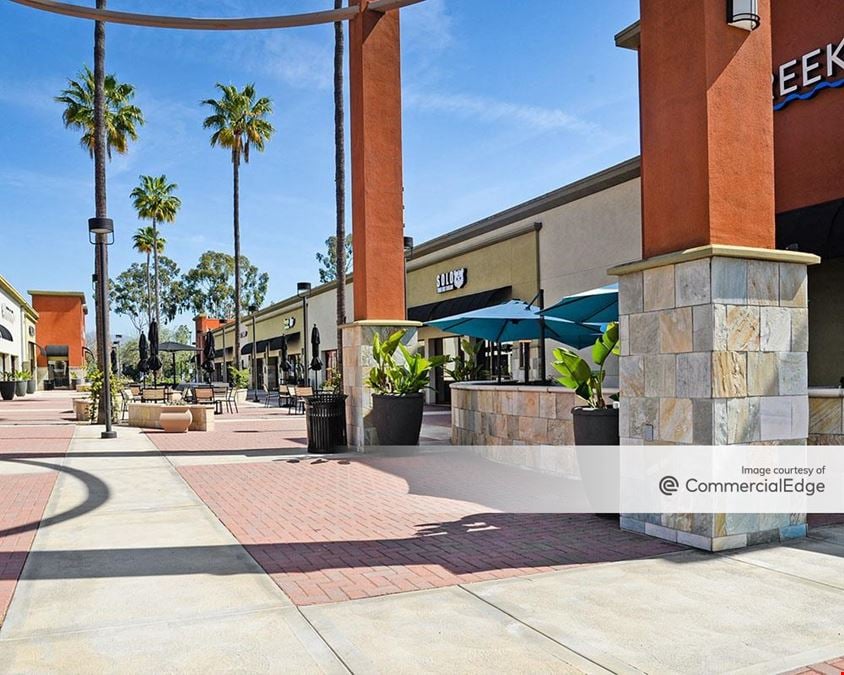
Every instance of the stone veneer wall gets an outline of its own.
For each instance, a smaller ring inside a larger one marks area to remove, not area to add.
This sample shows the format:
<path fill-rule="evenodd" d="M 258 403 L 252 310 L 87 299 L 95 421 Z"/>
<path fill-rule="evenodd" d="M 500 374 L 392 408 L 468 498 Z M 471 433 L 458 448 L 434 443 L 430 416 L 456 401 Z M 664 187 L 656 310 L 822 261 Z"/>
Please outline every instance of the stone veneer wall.
<path fill-rule="evenodd" d="M 349 446 L 360 449 L 378 444 L 377 434 L 373 425 L 367 420 L 372 407 L 372 393 L 365 385 L 370 370 L 374 363 L 372 356 L 372 344 L 375 333 L 384 339 L 397 330 L 407 330 L 404 343 L 409 344 L 415 342 L 417 328 L 422 325 L 418 322 L 400 321 L 388 322 L 370 321 L 361 321 L 343 326 L 343 348 L 344 392 L 348 396 L 346 404 L 347 422 L 347 434 Z"/>
<path fill-rule="evenodd" d="M 582 403 L 571 390 L 552 386 L 503 385 L 472 383 L 453 383 L 451 387 L 452 429 L 452 443 L 458 445 L 569 445 L 574 444 L 571 408 Z"/>
<path fill-rule="evenodd" d="M 809 393 L 809 444 L 818 445 L 844 445 L 844 389 L 826 388 L 810 388 Z"/>
<path fill-rule="evenodd" d="M 760 258 L 717 256 L 647 266 L 637 271 L 619 271 L 621 352 L 619 368 L 621 397 L 620 434 L 623 444 L 659 443 L 716 445 L 770 443 L 806 443 L 809 429 L 809 403 L 807 393 L 808 312 L 806 263 L 764 259 Z M 804 514 L 634 514 L 622 516 L 622 527 L 706 549 L 717 550 L 805 535 Z"/>

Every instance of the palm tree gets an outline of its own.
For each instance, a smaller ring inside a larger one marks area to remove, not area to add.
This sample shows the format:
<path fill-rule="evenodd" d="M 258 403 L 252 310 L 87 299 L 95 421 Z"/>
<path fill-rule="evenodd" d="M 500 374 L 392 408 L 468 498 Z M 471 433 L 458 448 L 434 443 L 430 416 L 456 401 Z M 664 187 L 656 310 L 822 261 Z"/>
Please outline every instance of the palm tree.
<path fill-rule="evenodd" d="M 212 147 L 218 146 L 230 150 L 233 169 L 233 211 L 235 286 L 235 355 L 239 358 L 241 346 L 241 291 L 240 258 L 239 193 L 239 170 L 241 161 L 249 163 L 250 146 L 261 152 L 272 135 L 275 129 L 266 118 L 272 113 L 272 101 L 266 97 L 256 98 L 254 84 L 247 84 L 240 92 L 235 85 L 224 85 L 217 82 L 216 87 L 222 94 L 219 100 L 209 99 L 202 101 L 202 105 L 209 105 L 214 112 L 203 121 L 203 129 L 213 129 L 210 141 Z"/>
<path fill-rule="evenodd" d="M 133 236 L 133 248 L 138 252 L 146 256 L 147 311 L 148 325 L 152 320 L 152 286 L 150 270 L 150 258 L 154 250 L 157 249 L 157 254 L 162 254 L 166 243 L 165 239 L 156 233 L 152 227 L 148 226 L 139 228 Z"/>
<path fill-rule="evenodd" d="M 133 189 L 130 195 L 139 218 L 152 221 L 152 250 L 154 266 L 154 318 L 160 327 L 160 303 L 159 298 L 160 290 L 159 279 L 158 256 L 163 243 L 159 245 L 158 224 L 163 223 L 170 223 L 174 221 L 182 201 L 172 193 L 179 187 L 174 183 L 168 183 L 166 175 L 156 176 L 140 175 L 140 185 Z"/>
<path fill-rule="evenodd" d="M 110 160 L 114 151 L 121 154 L 127 153 L 129 141 L 138 139 L 137 128 L 145 122 L 140 109 L 131 103 L 135 93 L 134 87 L 130 84 L 119 82 L 114 74 L 104 75 L 104 87 L 106 139 L 105 153 Z M 86 64 L 76 80 L 69 79 L 67 87 L 54 100 L 65 105 L 62 116 L 65 127 L 82 130 L 81 145 L 88 150 L 91 157 L 95 159 L 96 138 L 94 114 L 95 75 Z"/>
<path fill-rule="evenodd" d="M 335 158 L 335 194 L 336 212 L 337 272 L 336 310 L 337 318 L 337 367 L 341 391 L 343 380 L 343 342 L 342 327 L 346 322 L 346 304 L 345 300 L 346 280 L 346 248 L 344 244 L 346 240 L 345 225 L 345 171 L 344 126 L 343 75 L 344 40 L 344 27 L 342 22 L 334 22 L 335 41 L 334 53 Z M 335 0 L 335 9 L 343 8 L 343 0 Z"/>

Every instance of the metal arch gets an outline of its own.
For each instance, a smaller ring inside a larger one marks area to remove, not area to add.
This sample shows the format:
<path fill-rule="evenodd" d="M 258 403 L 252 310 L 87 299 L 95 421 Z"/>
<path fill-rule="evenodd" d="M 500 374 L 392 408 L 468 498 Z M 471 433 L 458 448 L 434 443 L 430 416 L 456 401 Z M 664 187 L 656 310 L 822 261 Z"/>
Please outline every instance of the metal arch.
<path fill-rule="evenodd" d="M 274 16 L 239 18 L 199 18 L 142 14 L 109 10 L 101 10 L 53 0 L 10 0 L 18 4 L 40 10 L 72 17 L 136 26 L 194 30 L 217 30 L 221 31 L 274 29 L 331 23 L 350 20 L 360 12 L 360 7 L 356 6 L 315 12 L 280 16 Z M 368 9 L 383 12 L 418 3 L 425 0 L 373 0 L 366 5 Z"/>

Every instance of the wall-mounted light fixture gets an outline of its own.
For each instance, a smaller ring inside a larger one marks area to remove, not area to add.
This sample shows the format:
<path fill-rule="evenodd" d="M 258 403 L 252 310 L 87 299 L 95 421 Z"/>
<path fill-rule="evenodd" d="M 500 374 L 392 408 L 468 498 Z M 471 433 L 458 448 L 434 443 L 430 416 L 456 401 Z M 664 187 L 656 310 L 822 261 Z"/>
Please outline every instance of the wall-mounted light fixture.
<path fill-rule="evenodd" d="M 749 31 L 756 29 L 760 24 L 760 17 L 758 13 L 758 0 L 726 0 L 727 8 L 727 23 L 732 26 Z"/>

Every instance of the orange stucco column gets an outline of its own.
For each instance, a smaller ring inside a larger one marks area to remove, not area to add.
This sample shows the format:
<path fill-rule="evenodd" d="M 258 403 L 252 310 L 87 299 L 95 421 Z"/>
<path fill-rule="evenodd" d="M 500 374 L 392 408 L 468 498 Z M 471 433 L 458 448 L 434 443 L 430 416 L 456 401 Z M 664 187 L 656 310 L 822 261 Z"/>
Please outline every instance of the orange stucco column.
<path fill-rule="evenodd" d="M 352 0 L 352 4 L 360 5 L 360 12 L 350 23 L 350 110 L 351 132 L 352 209 L 354 271 L 354 320 L 400 320 L 405 318 L 404 281 L 402 156 L 399 11 L 381 13 L 366 9 L 369 0 Z"/>
<path fill-rule="evenodd" d="M 643 258 L 709 244 L 725 244 L 766 248 L 775 246 L 773 120 L 771 96 L 772 49 L 770 0 L 758 0 L 761 25 L 752 33 L 726 24 L 724 1 L 702 0 L 641 0 L 640 91 L 642 159 Z"/>

